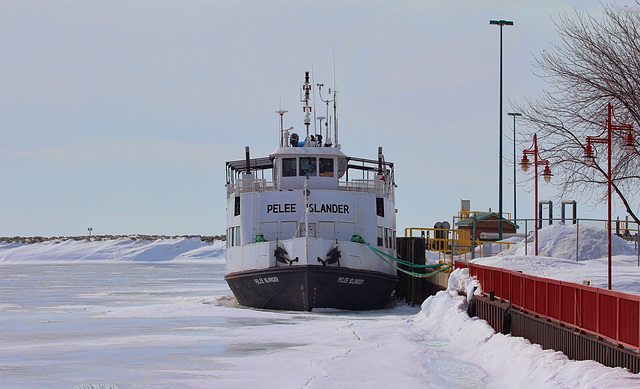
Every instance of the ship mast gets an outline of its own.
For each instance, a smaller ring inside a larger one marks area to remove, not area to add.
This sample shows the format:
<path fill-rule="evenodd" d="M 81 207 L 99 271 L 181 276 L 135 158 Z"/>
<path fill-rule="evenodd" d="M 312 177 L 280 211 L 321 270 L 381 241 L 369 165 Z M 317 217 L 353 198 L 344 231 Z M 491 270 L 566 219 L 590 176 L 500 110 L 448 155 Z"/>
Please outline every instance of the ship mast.
<path fill-rule="evenodd" d="M 326 130 L 325 133 L 325 147 L 331 147 L 332 143 L 331 138 L 329 132 L 329 103 L 334 101 L 334 118 L 336 109 L 335 104 L 335 93 L 333 99 L 328 99 L 326 100 L 322 98 L 322 93 L 321 91 L 324 84 L 318 83 L 317 85 L 319 89 L 319 94 L 320 98 L 326 105 L 326 117 L 327 119 L 325 123 Z M 331 88 L 328 88 L 328 92 L 331 97 L 332 92 Z M 334 128 L 335 130 L 335 125 Z"/>
<path fill-rule="evenodd" d="M 305 82 L 302 87 L 301 96 L 301 102 L 304 103 L 303 112 L 305 113 L 304 122 L 306 128 L 306 132 L 305 145 L 310 145 L 309 129 L 311 108 L 310 103 L 310 96 L 311 86 L 309 80 L 309 73 L 307 70 L 305 73 Z"/>

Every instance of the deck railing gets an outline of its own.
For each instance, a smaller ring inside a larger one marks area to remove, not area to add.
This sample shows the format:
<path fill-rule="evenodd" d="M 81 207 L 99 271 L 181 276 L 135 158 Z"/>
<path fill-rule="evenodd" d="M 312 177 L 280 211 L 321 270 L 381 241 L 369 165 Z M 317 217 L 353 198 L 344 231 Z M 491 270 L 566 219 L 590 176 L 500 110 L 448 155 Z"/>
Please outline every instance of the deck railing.
<path fill-rule="evenodd" d="M 561 281 L 528 275 L 514 271 L 475 264 L 456 261 L 456 268 L 469 268 L 470 275 L 476 277 L 482 286 L 482 292 L 487 295 L 491 293 L 501 300 L 510 301 L 511 305 L 545 319 L 573 328 L 579 332 L 585 332 L 640 352 L 640 296 Z"/>
<path fill-rule="evenodd" d="M 387 185 L 384 181 L 378 180 L 355 179 L 350 181 L 339 181 L 337 189 L 342 191 L 361 192 L 375 193 L 379 197 L 386 197 L 395 202 L 395 193 L 393 185 Z M 257 192 L 274 191 L 278 190 L 277 182 L 264 179 L 238 179 L 235 184 L 227 184 L 227 198 L 243 193 Z"/>

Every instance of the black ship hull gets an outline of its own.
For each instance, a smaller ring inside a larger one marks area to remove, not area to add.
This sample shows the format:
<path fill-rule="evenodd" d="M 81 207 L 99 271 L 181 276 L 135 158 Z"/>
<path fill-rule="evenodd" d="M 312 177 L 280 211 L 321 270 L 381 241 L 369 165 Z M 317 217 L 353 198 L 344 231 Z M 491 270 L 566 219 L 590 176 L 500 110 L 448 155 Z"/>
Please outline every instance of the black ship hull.
<path fill-rule="evenodd" d="M 245 306 L 264 309 L 281 310 L 310 311 L 314 308 L 332 308 L 348 310 L 364 310 L 384 308 L 390 299 L 391 293 L 398 280 L 397 276 L 366 270 L 314 265 L 299 265 L 238 272 L 229 274 L 225 277 L 239 304 Z"/>

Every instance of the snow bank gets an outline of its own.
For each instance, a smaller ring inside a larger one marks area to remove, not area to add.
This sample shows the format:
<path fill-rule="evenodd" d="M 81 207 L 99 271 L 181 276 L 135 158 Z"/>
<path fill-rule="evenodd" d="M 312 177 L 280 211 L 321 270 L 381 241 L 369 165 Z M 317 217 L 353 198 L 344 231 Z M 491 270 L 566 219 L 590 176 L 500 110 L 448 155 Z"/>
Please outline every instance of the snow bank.
<path fill-rule="evenodd" d="M 199 238 L 178 238 L 147 240 L 134 240 L 129 238 L 95 241 L 57 240 L 31 244 L 13 243 L 0 243 L 0 263 L 72 262 L 79 261 L 190 261 L 208 260 L 224 261 L 225 249 L 225 241 L 204 242 Z"/>
<path fill-rule="evenodd" d="M 581 284 L 585 281 L 589 281 L 590 285 L 599 288 L 608 288 L 608 282 L 607 231 L 589 226 L 581 226 L 577 237 L 575 225 L 552 225 L 539 230 L 539 256 L 529 255 L 524 256 L 524 247 L 526 243 L 522 242 L 508 250 L 492 257 L 474 259 L 473 263 L 516 271 L 520 271 L 526 274 Z M 623 239 L 612 235 L 612 289 L 621 292 L 640 295 L 640 268 L 637 254 L 631 245 Z M 534 254 L 534 243 L 529 242 L 528 254 Z M 578 250 L 580 261 L 576 262 L 576 249 Z"/>
<path fill-rule="evenodd" d="M 608 242 L 606 230 L 590 226 L 580 226 L 578 234 L 576 231 L 576 225 L 555 224 L 544 228 L 538 231 L 539 246 L 539 256 L 560 258 L 576 261 L 576 257 L 580 261 L 600 258 L 608 256 Z M 525 245 L 527 245 L 527 254 L 535 254 L 535 243 L 532 236 L 525 242 L 523 241 L 498 255 L 502 256 L 525 255 Z M 634 249 L 623 239 L 616 235 L 612 235 L 612 255 L 636 255 Z M 578 258 L 576 255 L 576 250 L 578 250 Z"/>
<path fill-rule="evenodd" d="M 438 334 L 438 336 L 429 335 L 423 342 L 429 344 L 437 344 L 456 355 L 457 359 L 482 366 L 485 378 L 479 377 L 481 381 L 489 379 L 491 387 L 564 388 L 572 387 L 589 388 L 626 388 L 637 387 L 640 377 L 639 373 L 635 375 L 622 368 L 609 368 L 593 361 L 572 361 L 563 354 L 552 350 L 545 350 L 523 338 L 495 333 L 485 320 L 469 317 L 466 312 L 468 296 L 478 292 L 476 279 L 469 277 L 468 269 L 456 269 L 451 275 L 447 290 L 430 297 L 422 304 L 422 312 L 417 316 L 416 323 L 427 334 Z"/>

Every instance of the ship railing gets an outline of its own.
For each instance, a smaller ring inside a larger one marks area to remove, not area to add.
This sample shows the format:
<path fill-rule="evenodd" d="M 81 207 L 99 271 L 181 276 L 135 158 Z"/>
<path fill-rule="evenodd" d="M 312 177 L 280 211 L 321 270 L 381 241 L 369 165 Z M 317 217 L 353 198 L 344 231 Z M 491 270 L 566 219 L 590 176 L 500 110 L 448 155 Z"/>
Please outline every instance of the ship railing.
<path fill-rule="evenodd" d="M 240 193 L 259 192 L 272 191 L 277 191 L 277 183 L 273 181 L 268 181 L 265 179 L 238 179 L 235 184 L 227 184 L 227 197 L 231 197 Z"/>
<path fill-rule="evenodd" d="M 386 197 L 394 200 L 395 193 L 393 185 L 387 185 L 384 181 L 378 180 L 355 179 L 348 182 L 338 182 L 338 190 L 357 192 L 363 192 L 374 193 L 379 197 Z M 264 179 L 239 179 L 234 183 L 227 184 L 227 198 L 243 193 L 257 192 L 276 191 L 278 190 L 277 182 Z"/>
<path fill-rule="evenodd" d="M 339 190 L 344 190 L 348 191 L 361 192 L 375 193 L 379 197 L 387 197 L 393 200 L 394 198 L 394 189 L 393 185 L 387 185 L 384 181 L 380 180 L 354 179 L 352 181 L 346 182 L 339 182 Z"/>

